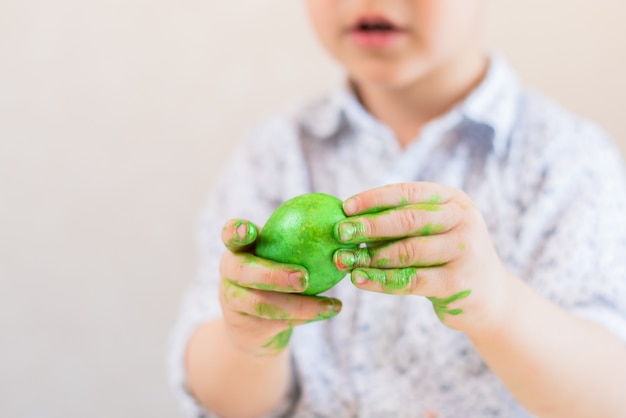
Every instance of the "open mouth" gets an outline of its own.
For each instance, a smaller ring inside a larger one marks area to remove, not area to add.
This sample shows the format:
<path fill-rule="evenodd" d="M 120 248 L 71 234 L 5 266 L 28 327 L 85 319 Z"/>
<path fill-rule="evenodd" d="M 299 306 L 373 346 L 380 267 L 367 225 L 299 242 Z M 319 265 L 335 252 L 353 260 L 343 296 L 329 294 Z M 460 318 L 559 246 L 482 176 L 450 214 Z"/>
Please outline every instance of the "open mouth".
<path fill-rule="evenodd" d="M 395 26 L 388 22 L 381 20 L 376 21 L 364 21 L 360 22 L 356 25 L 355 30 L 361 32 L 388 32 L 396 30 Z"/>
<path fill-rule="evenodd" d="M 353 32 L 370 33 L 387 33 L 391 32 L 402 31 L 403 30 L 391 21 L 383 17 L 379 17 L 364 17 L 358 20 L 353 26 L 352 30 Z"/>
<path fill-rule="evenodd" d="M 406 31 L 386 18 L 378 16 L 368 16 L 360 19 L 351 27 L 350 31 L 353 41 L 359 46 L 371 48 L 379 48 L 389 46 L 396 42 Z"/>

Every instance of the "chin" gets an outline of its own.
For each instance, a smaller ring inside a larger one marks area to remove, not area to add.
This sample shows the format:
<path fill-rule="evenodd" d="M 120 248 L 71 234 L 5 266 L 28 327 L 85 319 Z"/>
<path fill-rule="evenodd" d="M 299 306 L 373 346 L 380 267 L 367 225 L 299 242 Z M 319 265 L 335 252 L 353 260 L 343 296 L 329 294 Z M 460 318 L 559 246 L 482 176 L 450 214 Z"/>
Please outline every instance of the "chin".
<path fill-rule="evenodd" d="M 426 75 L 426 69 L 416 68 L 416 66 L 396 65 L 390 63 L 366 64 L 352 67 L 349 72 L 351 77 L 357 84 L 386 89 L 401 89 L 414 83 Z"/>

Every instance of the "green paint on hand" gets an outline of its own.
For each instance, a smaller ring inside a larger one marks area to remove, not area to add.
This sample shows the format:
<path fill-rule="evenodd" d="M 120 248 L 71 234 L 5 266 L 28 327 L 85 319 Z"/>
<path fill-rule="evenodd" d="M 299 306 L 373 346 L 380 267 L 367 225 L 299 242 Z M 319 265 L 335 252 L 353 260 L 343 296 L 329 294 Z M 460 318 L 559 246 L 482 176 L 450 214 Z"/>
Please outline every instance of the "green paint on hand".
<path fill-rule="evenodd" d="M 466 290 L 446 298 L 427 297 L 432 302 L 435 312 L 440 320 L 443 322 L 445 318 L 445 315 L 450 315 L 455 316 L 459 315 L 463 313 L 463 309 L 449 309 L 448 305 L 458 300 L 464 299 L 468 297 L 472 292 L 471 290 Z"/>
<path fill-rule="evenodd" d="M 466 244 L 462 243 L 460 244 L 459 244 L 458 248 L 463 251 L 466 249 Z"/>
<path fill-rule="evenodd" d="M 350 271 L 356 267 L 363 266 L 369 266 L 371 262 L 371 257 L 368 248 L 358 249 L 347 250 L 341 249 L 336 252 L 334 258 L 334 262 L 337 267 L 342 271 Z"/>
<path fill-rule="evenodd" d="M 329 298 L 321 302 L 323 307 L 324 307 L 324 311 L 318 314 L 315 321 L 326 320 L 335 317 L 341 310 L 342 305 L 340 301 L 336 299 L 331 299 Z"/>
<path fill-rule="evenodd" d="M 230 247 L 238 247 L 242 245 L 250 244 L 255 241 L 258 233 L 258 231 L 255 225 L 249 222 L 242 220 L 238 220 L 234 225 L 234 233 L 232 238 L 228 241 L 227 246 Z"/>
<path fill-rule="evenodd" d="M 224 294 L 227 299 L 241 299 L 245 298 L 246 294 L 246 289 L 238 285 L 235 281 L 225 278 L 223 282 Z"/>
<path fill-rule="evenodd" d="M 260 290 L 269 291 L 278 291 L 279 287 L 277 285 L 273 284 L 258 283 L 254 283 L 249 285 L 252 288 Z"/>
<path fill-rule="evenodd" d="M 399 205 L 408 205 L 410 202 L 408 198 L 406 197 L 402 197 L 399 201 Z"/>
<path fill-rule="evenodd" d="M 361 215 L 370 214 L 380 213 L 379 212 L 393 208 L 394 207 L 390 206 L 381 205 L 379 206 L 375 206 L 363 211 L 362 210 L 359 214 Z"/>
<path fill-rule="evenodd" d="M 399 290 L 407 290 L 416 276 L 416 268 L 406 268 L 404 269 L 391 269 L 387 270 L 373 269 L 360 269 L 356 270 L 356 275 L 365 278 L 370 281 L 378 283 L 385 294 L 386 293 L 398 293 Z"/>
<path fill-rule="evenodd" d="M 438 204 L 428 203 L 421 203 L 423 204 L 419 204 L 412 206 L 416 209 L 431 212 L 436 212 L 442 210 L 442 206 Z"/>
<path fill-rule="evenodd" d="M 288 328 L 288 329 L 279 333 L 274 336 L 262 346 L 262 347 L 272 351 L 273 352 L 279 352 L 283 350 L 288 344 L 294 328 Z"/>
<path fill-rule="evenodd" d="M 338 240 L 340 242 L 348 243 L 359 237 L 365 236 L 365 227 L 362 222 L 354 221 L 347 221 L 345 222 L 341 222 L 336 225 L 334 229 L 334 235 Z"/>
<path fill-rule="evenodd" d="M 298 280 L 300 284 L 300 287 L 296 289 L 291 285 L 286 286 L 283 290 L 278 284 L 256 283 L 245 284 L 248 287 L 260 290 L 277 291 L 287 291 L 287 292 L 300 290 L 306 287 L 308 279 L 307 270 L 302 270 L 301 266 L 293 264 L 283 264 L 278 267 L 272 261 L 257 257 L 248 253 L 239 253 L 238 255 L 241 259 L 239 266 L 261 267 L 274 270 L 278 268 L 282 271 L 286 271 L 289 272 L 290 276 L 294 274 L 298 275 Z"/>
<path fill-rule="evenodd" d="M 238 254 L 242 259 L 240 263 L 240 266 L 254 266 L 261 265 L 263 264 L 263 260 L 256 257 L 251 254 L 245 253 Z"/>
<path fill-rule="evenodd" d="M 270 319 L 287 319 L 290 317 L 288 313 L 278 306 L 266 303 L 258 303 L 255 307 L 256 314 L 260 317 Z"/>
<path fill-rule="evenodd" d="M 375 263 L 377 267 L 383 267 L 388 265 L 392 262 L 390 261 L 392 260 L 385 258 L 375 261 L 377 262 Z"/>
<path fill-rule="evenodd" d="M 441 224 L 437 224 L 427 223 L 425 226 L 418 230 L 414 232 L 416 234 L 420 236 L 427 236 L 444 232 L 446 229 L 445 225 Z"/>
<path fill-rule="evenodd" d="M 431 204 L 438 204 L 441 202 L 441 198 L 439 194 L 433 194 L 429 199 L 428 203 Z"/>

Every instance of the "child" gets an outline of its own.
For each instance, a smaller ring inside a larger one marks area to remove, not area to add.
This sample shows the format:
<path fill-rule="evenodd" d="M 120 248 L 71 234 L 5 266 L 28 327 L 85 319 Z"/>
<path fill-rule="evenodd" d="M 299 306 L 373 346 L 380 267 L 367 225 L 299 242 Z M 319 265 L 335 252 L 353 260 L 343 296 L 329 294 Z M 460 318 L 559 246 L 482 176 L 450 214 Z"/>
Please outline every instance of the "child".
<path fill-rule="evenodd" d="M 173 339 L 171 375 L 191 416 L 257 417 L 262 416 L 344 417 L 625 417 L 623 397 L 626 386 L 626 229 L 626 182 L 619 154 L 601 130 L 573 116 L 542 97 L 526 91 L 501 57 L 485 55 L 479 39 L 483 0 L 307 0 L 311 21 L 322 44 L 346 70 L 349 82 L 345 88 L 290 115 L 267 123 L 240 149 L 209 204 L 202 229 L 204 261 L 198 278 L 190 290 Z M 334 226 L 337 241 L 367 245 L 335 252 L 334 263 L 351 276 L 322 296 L 299 295 L 307 286 L 308 274 L 301 266 L 283 265 L 255 257 L 252 251 L 259 228 L 277 206 L 291 197 L 315 190 L 342 197 L 348 218 Z"/>

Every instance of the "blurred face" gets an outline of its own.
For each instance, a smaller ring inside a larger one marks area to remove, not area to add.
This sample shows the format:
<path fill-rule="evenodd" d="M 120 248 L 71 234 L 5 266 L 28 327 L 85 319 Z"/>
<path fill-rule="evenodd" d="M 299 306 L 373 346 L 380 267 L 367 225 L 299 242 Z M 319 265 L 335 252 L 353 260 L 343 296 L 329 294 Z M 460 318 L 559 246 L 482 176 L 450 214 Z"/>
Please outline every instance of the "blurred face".
<path fill-rule="evenodd" d="M 307 0 L 309 15 L 316 33 L 322 44 L 342 65 L 356 83 L 391 88 L 402 88 L 421 80 L 452 62 L 466 59 L 474 54 L 480 54 L 480 20 L 483 0 Z"/>

